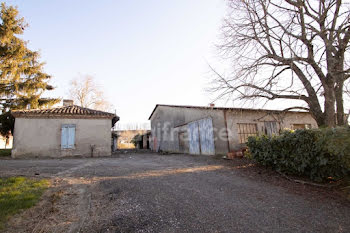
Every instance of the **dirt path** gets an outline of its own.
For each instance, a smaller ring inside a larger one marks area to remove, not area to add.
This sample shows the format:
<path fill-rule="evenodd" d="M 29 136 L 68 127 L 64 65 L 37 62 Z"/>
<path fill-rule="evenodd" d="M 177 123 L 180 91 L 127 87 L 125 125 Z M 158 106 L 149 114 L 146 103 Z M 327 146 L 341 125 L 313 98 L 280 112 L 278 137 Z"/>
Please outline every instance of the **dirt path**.
<path fill-rule="evenodd" d="M 255 167 L 243 160 L 231 161 L 218 160 L 208 157 L 199 157 L 182 155 L 129 154 L 114 158 L 46 160 L 0 160 L 0 172 L 2 176 L 21 175 L 32 177 L 49 178 L 52 182 L 52 188 L 46 192 L 41 202 L 36 206 L 12 218 L 9 224 L 7 232 L 350 232 L 350 204 L 331 191 L 292 183 L 267 170 Z"/>

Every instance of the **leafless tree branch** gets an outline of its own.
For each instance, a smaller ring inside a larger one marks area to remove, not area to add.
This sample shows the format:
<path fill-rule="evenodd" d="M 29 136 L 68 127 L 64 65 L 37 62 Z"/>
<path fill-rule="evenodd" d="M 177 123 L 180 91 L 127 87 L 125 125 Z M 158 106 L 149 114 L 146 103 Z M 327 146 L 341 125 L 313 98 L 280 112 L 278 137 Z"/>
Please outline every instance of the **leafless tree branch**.
<path fill-rule="evenodd" d="M 88 75 L 86 75 L 72 80 L 70 84 L 71 87 L 69 91 L 70 95 L 74 102 L 83 107 L 95 109 L 105 111 L 113 111 L 112 106 L 106 99 L 104 95 L 102 90 L 96 84 L 93 77 Z"/>
<path fill-rule="evenodd" d="M 340 0 L 229 0 L 230 13 L 226 17 L 222 28 L 223 36 L 223 41 L 219 46 L 222 55 L 231 59 L 235 62 L 234 75 L 225 78 L 211 67 L 215 75 L 211 91 L 218 93 L 218 98 L 251 99 L 263 98 L 269 100 L 282 99 L 303 100 L 308 106 L 310 111 L 315 118 L 319 125 L 325 125 L 332 126 L 344 123 L 344 105 L 343 101 L 344 83 L 350 76 L 349 55 L 350 27 L 350 10 L 349 5 Z"/>

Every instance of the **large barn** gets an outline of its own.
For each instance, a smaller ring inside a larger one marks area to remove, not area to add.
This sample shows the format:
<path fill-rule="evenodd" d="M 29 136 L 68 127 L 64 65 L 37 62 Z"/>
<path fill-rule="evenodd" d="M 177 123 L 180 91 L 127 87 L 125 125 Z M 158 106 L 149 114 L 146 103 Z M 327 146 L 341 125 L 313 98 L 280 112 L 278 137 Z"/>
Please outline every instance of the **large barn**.
<path fill-rule="evenodd" d="M 249 136 L 257 135 L 263 133 L 268 135 L 277 134 L 283 129 L 287 128 L 291 129 L 310 128 L 317 128 L 316 122 L 308 112 L 284 111 L 257 109 L 229 108 L 215 107 L 186 106 L 170 105 L 161 105 L 157 104 L 149 118 L 151 122 L 151 131 L 150 146 L 153 151 L 160 151 L 211 155 L 218 154 L 222 154 L 239 149 L 243 146 Z"/>
<path fill-rule="evenodd" d="M 65 100 L 63 106 L 58 108 L 25 110 L 13 111 L 12 114 L 15 118 L 14 140 L 12 152 L 12 158 L 25 157 L 54 157 L 77 156 L 89 156 L 94 157 L 111 155 L 111 127 L 120 119 L 114 114 L 81 107 L 74 105 L 72 101 Z"/>

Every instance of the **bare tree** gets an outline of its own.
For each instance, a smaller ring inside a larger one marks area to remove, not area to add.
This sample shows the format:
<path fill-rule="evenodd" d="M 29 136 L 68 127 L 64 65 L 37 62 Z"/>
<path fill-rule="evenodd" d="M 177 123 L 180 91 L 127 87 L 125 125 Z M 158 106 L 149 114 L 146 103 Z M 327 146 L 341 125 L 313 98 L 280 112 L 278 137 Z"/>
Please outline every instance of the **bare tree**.
<path fill-rule="evenodd" d="M 70 95 L 74 102 L 83 107 L 95 109 L 105 111 L 113 111 L 112 106 L 105 98 L 103 92 L 95 82 L 93 76 L 86 75 L 72 80 L 70 83 L 71 86 L 69 91 Z"/>
<path fill-rule="evenodd" d="M 297 100 L 296 103 L 306 103 L 309 110 L 319 125 L 332 126 L 345 124 L 344 107 L 344 83 L 350 78 L 349 55 L 350 25 L 350 15 L 349 4 L 339 0 L 229 0 L 230 13 L 225 19 L 223 29 L 223 43 L 218 46 L 225 56 L 230 57 L 234 62 L 234 73 L 228 76 L 224 76 L 217 73 L 212 91 L 219 92 L 219 97 L 231 95 L 239 99 L 264 99 L 268 101 L 279 99 Z M 296 108 L 305 108 L 302 104 L 298 104 Z"/>

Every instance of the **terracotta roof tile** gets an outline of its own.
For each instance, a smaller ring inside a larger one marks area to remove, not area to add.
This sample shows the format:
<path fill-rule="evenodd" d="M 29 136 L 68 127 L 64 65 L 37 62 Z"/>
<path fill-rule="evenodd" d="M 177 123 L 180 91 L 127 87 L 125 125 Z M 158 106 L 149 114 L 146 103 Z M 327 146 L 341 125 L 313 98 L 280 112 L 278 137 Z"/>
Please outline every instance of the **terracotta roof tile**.
<path fill-rule="evenodd" d="M 75 105 L 69 105 L 71 106 L 66 106 L 48 109 L 40 109 L 22 110 L 18 110 L 12 111 L 12 115 L 15 117 L 40 117 L 67 116 L 73 116 L 77 117 L 81 116 L 85 116 L 97 118 L 112 118 L 116 117 L 118 118 L 115 114 L 106 112 L 82 107 Z"/>

